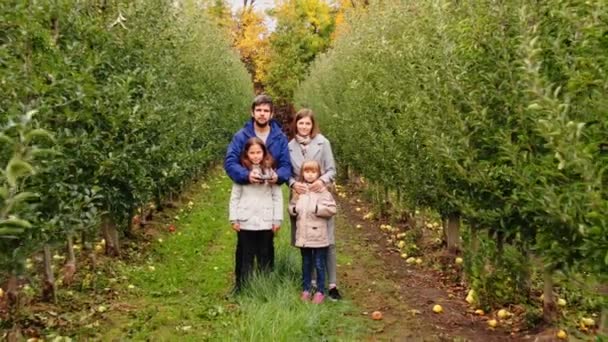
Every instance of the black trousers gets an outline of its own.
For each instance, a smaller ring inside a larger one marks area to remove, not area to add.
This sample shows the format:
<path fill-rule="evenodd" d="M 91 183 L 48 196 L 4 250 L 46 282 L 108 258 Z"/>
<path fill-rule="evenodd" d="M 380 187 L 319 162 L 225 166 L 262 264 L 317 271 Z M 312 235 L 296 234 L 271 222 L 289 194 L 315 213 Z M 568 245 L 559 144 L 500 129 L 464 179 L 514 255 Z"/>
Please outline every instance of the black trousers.
<path fill-rule="evenodd" d="M 270 230 L 252 231 L 242 230 L 237 233 L 237 243 L 235 257 L 235 277 L 236 279 L 235 290 L 240 291 L 250 276 L 254 269 L 254 264 L 257 260 L 257 269 L 266 272 L 272 271 L 274 264 L 274 233 Z"/>

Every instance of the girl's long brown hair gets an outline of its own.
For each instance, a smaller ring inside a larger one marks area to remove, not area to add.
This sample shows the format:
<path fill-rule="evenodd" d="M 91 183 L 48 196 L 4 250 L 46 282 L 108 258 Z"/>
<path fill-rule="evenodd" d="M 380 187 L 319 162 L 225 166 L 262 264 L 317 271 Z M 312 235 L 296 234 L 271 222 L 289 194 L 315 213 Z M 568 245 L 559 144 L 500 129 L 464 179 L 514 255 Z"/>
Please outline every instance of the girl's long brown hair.
<path fill-rule="evenodd" d="M 262 161 L 260 165 L 263 169 L 269 169 L 274 168 L 274 161 L 272 157 L 268 151 L 264 143 L 260 138 L 256 137 L 251 137 L 253 138 L 248 139 L 244 146 L 243 150 L 241 154 L 240 161 L 243 166 L 250 170 L 252 169 L 253 163 L 247 158 L 247 153 L 251 147 L 255 145 L 259 145 L 263 152 L 263 157 Z"/>

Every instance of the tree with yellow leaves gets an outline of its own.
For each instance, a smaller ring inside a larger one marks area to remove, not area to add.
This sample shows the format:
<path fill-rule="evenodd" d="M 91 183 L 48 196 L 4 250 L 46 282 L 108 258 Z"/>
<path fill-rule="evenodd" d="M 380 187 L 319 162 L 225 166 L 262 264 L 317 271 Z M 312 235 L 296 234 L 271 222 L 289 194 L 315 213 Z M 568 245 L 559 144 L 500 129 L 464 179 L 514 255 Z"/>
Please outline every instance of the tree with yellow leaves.
<path fill-rule="evenodd" d="M 251 6 L 247 6 L 238 11 L 235 18 L 235 25 L 233 31 L 233 40 L 235 48 L 240 52 L 241 59 L 252 76 L 257 89 L 261 88 L 261 80 L 265 77 L 264 75 L 269 58 L 268 54 L 269 48 L 268 33 L 268 29 L 265 24 L 263 15 L 255 11 Z"/>

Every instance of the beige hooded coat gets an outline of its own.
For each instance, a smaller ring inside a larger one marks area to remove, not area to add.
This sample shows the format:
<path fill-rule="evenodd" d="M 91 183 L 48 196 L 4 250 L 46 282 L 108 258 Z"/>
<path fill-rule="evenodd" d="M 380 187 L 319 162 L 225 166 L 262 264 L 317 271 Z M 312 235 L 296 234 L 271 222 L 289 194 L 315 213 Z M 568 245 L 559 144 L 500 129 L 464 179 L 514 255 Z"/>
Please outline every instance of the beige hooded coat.
<path fill-rule="evenodd" d="M 330 192 L 326 190 L 320 193 L 317 193 L 309 191 L 306 193 L 298 196 L 291 199 L 289 207 L 289 214 L 296 218 L 295 246 L 300 247 L 317 248 L 328 247 L 330 243 L 328 228 L 328 220 L 336 214 L 336 203 Z"/>

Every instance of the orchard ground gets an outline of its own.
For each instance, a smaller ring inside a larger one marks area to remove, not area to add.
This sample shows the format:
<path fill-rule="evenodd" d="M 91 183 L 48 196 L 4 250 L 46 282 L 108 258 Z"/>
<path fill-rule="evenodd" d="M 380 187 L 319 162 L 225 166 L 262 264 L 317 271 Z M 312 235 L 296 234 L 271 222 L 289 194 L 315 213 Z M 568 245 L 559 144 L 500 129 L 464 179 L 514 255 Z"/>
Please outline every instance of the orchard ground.
<path fill-rule="evenodd" d="M 338 260 L 338 277 L 345 300 L 338 302 L 327 302 L 320 306 L 300 302 L 299 295 L 300 253 L 288 243 L 289 225 L 284 223 L 276 242 L 277 262 L 273 275 L 255 278 L 249 290 L 238 296 L 231 295 L 235 235 L 227 223 L 227 207 L 231 186 L 229 179 L 218 168 L 209 178 L 196 183 L 175 208 L 156 213 L 152 221 L 136 231 L 140 238 L 125 242 L 125 252 L 118 261 L 100 256 L 95 270 L 88 264 L 81 267 L 76 280 L 70 287 L 60 286 L 58 305 L 41 304 L 32 296 L 21 317 L 24 337 L 69 336 L 78 340 L 89 339 L 112 340 L 249 340 L 307 340 L 476 341 L 500 341 L 533 340 L 542 335 L 551 340 L 557 330 L 549 328 L 540 334 L 522 331 L 517 319 L 499 320 L 497 328 L 489 328 L 487 322 L 494 314 L 477 316 L 464 300 L 467 290 L 460 280 L 458 264 L 437 245 L 431 228 L 422 239 L 420 263 L 407 263 L 401 256 L 402 252 L 378 226 L 390 223 L 371 217 L 360 187 L 356 184 L 339 189 L 338 196 L 340 211 L 337 222 Z M 382 312 L 382 320 L 373 320 L 371 314 L 376 311 Z M 432 309 L 438 303 L 444 312 L 435 314 Z M 517 313 L 518 307 L 511 307 L 511 311 Z"/>

